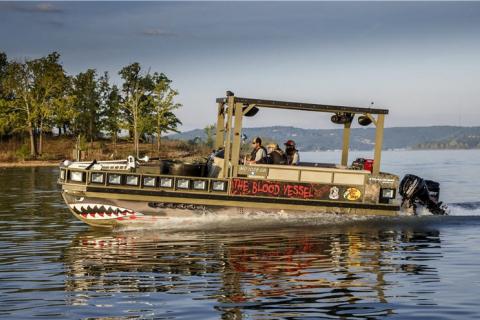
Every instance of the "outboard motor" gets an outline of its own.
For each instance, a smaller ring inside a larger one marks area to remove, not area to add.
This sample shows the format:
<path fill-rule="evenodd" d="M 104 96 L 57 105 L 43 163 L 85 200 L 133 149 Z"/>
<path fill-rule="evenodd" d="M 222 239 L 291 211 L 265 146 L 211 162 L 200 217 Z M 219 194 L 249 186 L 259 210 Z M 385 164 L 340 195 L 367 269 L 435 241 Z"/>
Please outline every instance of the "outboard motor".
<path fill-rule="evenodd" d="M 433 215 L 446 215 L 448 210 L 447 206 L 443 204 L 439 200 L 440 184 L 437 182 L 429 180 L 425 180 L 415 175 L 407 174 L 402 180 L 399 187 L 399 192 L 402 197 L 402 208 L 406 209 L 416 214 L 417 205 L 419 204 L 425 206 Z"/>

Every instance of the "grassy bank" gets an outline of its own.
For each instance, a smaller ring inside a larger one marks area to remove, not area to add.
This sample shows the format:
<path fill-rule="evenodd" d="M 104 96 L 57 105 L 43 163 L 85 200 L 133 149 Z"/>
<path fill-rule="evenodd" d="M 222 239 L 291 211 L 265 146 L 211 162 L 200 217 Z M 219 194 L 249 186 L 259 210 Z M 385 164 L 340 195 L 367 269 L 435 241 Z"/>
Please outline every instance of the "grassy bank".
<path fill-rule="evenodd" d="M 66 159 L 74 159 L 75 139 L 66 137 L 48 137 L 44 142 L 44 149 L 41 155 L 34 158 L 30 157 L 27 141 L 12 139 L 0 142 L 0 167 L 37 166 L 43 166 L 58 165 L 59 162 Z M 144 156 L 166 158 L 174 158 L 174 159 L 206 156 L 212 150 L 204 145 L 195 145 L 182 141 L 164 139 L 162 142 L 160 153 L 156 152 L 156 144 L 146 143 L 140 143 L 140 156 Z M 82 145 L 82 160 L 103 160 L 124 159 L 129 155 L 134 155 L 134 146 L 130 141 L 124 140 L 117 141 L 116 148 L 110 140 L 99 140 L 91 143 L 89 142 Z"/>
<path fill-rule="evenodd" d="M 55 167 L 59 165 L 59 161 L 55 161 L 53 160 L 49 161 L 45 161 L 31 160 L 33 161 L 13 162 L 0 162 L 0 168 L 5 168 L 26 167 Z"/>

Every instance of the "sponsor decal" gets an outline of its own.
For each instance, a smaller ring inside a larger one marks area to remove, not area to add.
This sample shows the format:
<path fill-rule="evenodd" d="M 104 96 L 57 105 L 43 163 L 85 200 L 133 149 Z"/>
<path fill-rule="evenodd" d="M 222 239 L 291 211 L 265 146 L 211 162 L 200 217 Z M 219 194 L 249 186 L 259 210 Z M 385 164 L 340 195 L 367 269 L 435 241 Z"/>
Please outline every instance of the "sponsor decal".
<path fill-rule="evenodd" d="M 335 186 L 334 186 L 330 188 L 329 199 L 336 200 L 340 199 L 339 198 L 339 188 Z"/>
<path fill-rule="evenodd" d="M 160 208 L 165 209 L 163 208 L 174 209 L 178 209 L 197 210 L 202 210 L 202 211 L 206 210 L 206 206 L 202 205 L 189 204 L 175 203 L 155 202 L 150 202 L 149 201 L 148 206 L 152 208 Z"/>
<path fill-rule="evenodd" d="M 368 180 L 371 183 L 375 183 L 384 184 L 393 185 L 395 182 L 395 180 L 390 178 L 376 177 L 369 177 Z"/>
<path fill-rule="evenodd" d="M 361 197 L 361 192 L 357 188 L 351 187 L 346 190 L 343 195 L 344 198 L 350 201 L 354 201 L 360 199 Z"/>
<path fill-rule="evenodd" d="M 241 165 L 240 167 L 239 165 L 239 169 L 238 173 L 240 174 L 244 174 L 254 176 L 266 176 L 268 172 L 267 169 L 268 168 L 261 167 L 257 167 L 245 165 Z"/>

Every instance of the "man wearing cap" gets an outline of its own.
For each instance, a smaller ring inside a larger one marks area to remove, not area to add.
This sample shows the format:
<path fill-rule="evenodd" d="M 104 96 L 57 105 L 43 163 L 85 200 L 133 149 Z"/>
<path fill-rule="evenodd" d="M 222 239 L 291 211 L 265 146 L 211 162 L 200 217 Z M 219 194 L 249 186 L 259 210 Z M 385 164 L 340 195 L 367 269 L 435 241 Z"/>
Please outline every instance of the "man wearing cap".
<path fill-rule="evenodd" d="M 289 140 L 283 144 L 286 146 L 287 164 L 290 165 L 298 165 L 299 161 L 299 154 L 295 147 L 295 143 L 293 140 Z"/>
<path fill-rule="evenodd" d="M 265 163 L 266 161 L 265 162 L 267 155 L 266 149 L 262 146 L 262 142 L 261 138 L 257 137 L 252 140 L 253 149 L 250 155 L 250 159 L 252 159 L 248 162 L 251 164 L 259 163 Z"/>

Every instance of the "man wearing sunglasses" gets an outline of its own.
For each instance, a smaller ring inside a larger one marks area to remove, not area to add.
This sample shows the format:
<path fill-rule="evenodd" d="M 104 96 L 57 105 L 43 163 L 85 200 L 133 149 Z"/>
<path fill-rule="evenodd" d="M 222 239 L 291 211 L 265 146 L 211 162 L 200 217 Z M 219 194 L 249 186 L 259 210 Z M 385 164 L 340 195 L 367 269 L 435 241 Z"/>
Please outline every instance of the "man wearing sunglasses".
<path fill-rule="evenodd" d="M 253 149 L 250 155 L 250 159 L 249 163 L 251 164 L 255 164 L 266 163 L 267 153 L 266 149 L 262 146 L 262 142 L 261 138 L 257 137 L 252 140 L 252 143 Z"/>

